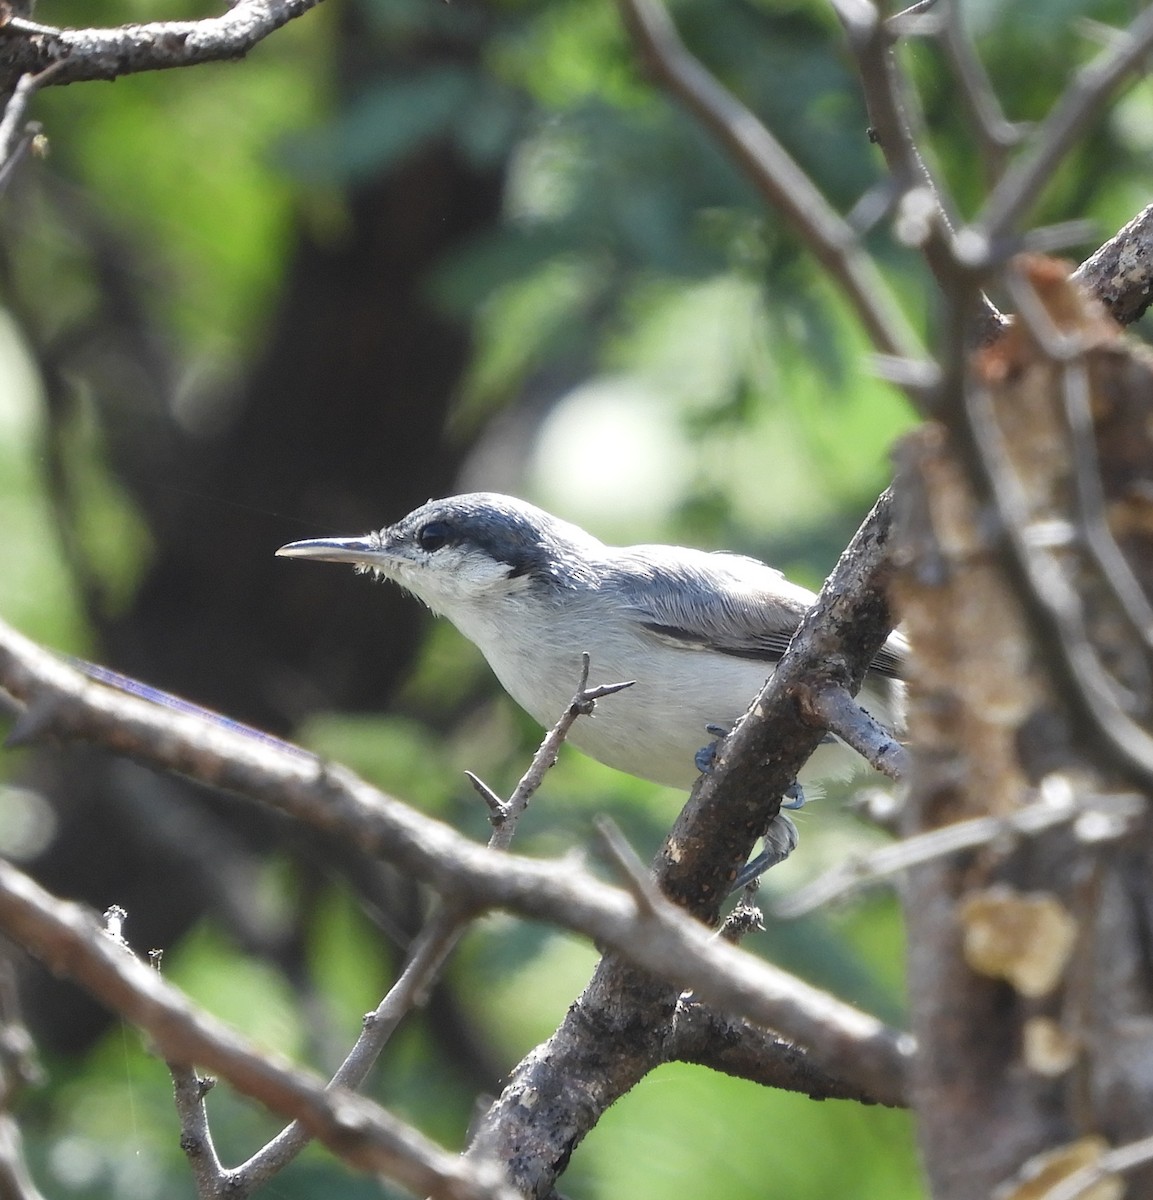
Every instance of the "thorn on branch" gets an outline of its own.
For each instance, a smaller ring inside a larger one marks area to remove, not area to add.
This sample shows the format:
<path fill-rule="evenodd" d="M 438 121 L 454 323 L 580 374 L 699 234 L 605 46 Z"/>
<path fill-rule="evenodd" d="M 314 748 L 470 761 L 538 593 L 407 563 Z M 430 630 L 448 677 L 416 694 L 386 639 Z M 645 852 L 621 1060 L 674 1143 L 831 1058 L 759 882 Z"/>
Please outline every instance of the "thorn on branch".
<path fill-rule="evenodd" d="M 505 801 L 488 785 L 473 772 L 465 769 L 465 774 L 473 787 L 484 800 L 489 810 L 490 816 L 490 823 L 495 827 L 502 826 L 507 819 L 509 810 Z"/>
<path fill-rule="evenodd" d="M 547 771 L 556 763 L 560 748 L 576 720 L 583 716 L 591 715 L 598 700 L 632 686 L 635 680 L 588 687 L 588 678 L 591 665 L 590 655 L 583 651 L 577 690 L 565 711 L 543 740 L 508 802 L 501 801 L 503 813 L 499 820 L 493 819 L 494 833 L 489 843 L 490 848 L 507 849 L 521 815 L 540 786 Z"/>
<path fill-rule="evenodd" d="M 635 685 L 635 679 L 612 684 L 602 685 L 589 689 L 582 689 L 574 699 L 571 706 L 577 710 L 577 715 L 592 715 L 596 701 L 603 698 L 617 693 Z"/>
<path fill-rule="evenodd" d="M 654 913 L 659 897 L 659 893 L 648 870 L 629 844 L 615 822 L 605 816 L 598 816 L 593 823 L 609 863 L 614 870 L 622 885 L 634 899 L 642 916 Z"/>

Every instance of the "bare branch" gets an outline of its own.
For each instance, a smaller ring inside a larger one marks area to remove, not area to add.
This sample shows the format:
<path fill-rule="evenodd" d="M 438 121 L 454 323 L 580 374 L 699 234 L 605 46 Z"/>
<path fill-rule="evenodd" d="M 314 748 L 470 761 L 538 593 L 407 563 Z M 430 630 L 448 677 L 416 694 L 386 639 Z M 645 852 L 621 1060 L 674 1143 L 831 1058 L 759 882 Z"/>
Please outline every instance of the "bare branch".
<path fill-rule="evenodd" d="M 763 832 L 779 810 L 779 799 L 825 735 L 825 726 L 805 711 L 800 697 L 833 683 L 854 694 L 893 626 L 885 592 L 891 569 L 889 558 L 892 498 L 886 491 L 865 520 L 821 590 L 768 683 L 744 719 L 722 745 L 713 772 L 699 782 L 658 857 L 657 872 L 665 893 L 710 924 L 716 920 L 721 902 L 757 836 Z"/>
<path fill-rule="evenodd" d="M 1098 568 L 1109 584 L 1136 634 L 1149 650 L 1153 652 L 1153 608 L 1132 568 L 1122 552 L 1108 525 L 1106 505 L 1093 425 L 1088 367 L 1083 356 L 1064 364 L 1060 380 L 1069 431 L 1071 456 L 1079 508 L 1079 531 Z"/>
<path fill-rule="evenodd" d="M 1068 696 L 1075 701 L 1090 727 L 1137 781 L 1153 785 L 1153 737 L 1132 715 L 1088 636 L 1084 609 L 1072 578 L 1053 555 L 1051 547 L 1036 545 L 1028 505 L 998 425 L 988 382 L 979 378 L 966 386 L 963 380 L 953 384 L 960 389 L 963 421 L 955 426 L 979 480 L 995 510 L 1013 567 L 1022 581 L 1021 598 L 1041 627 L 1047 631 Z M 1068 304 L 1071 314 L 1084 302 L 1071 284 L 1061 293 L 1054 292 L 1054 305 Z M 1083 318 L 1090 330 L 1092 313 Z M 1068 360 L 1061 367 L 1062 372 L 1071 368 Z M 1087 348 L 1073 345 L 1069 353 Z M 1106 329 L 1096 336 L 1109 338 Z"/>
<path fill-rule="evenodd" d="M 19 1125 L 11 1110 L 19 1094 L 29 1085 L 42 1081 L 42 1073 L 36 1058 L 34 1045 L 20 1015 L 17 991 L 12 964 L 7 962 L 0 970 L 0 1195 L 7 1200 L 45 1200 L 32 1179 L 25 1160 L 22 1137 Z"/>
<path fill-rule="evenodd" d="M 1116 320 L 1123 325 L 1129 325 L 1138 319 L 1153 300 L 1153 205 L 1149 205 L 1078 267 L 1072 277 L 1105 305 Z"/>
<path fill-rule="evenodd" d="M 690 999 L 683 999 L 679 1004 L 666 1047 L 667 1060 L 694 1063 L 722 1073 L 772 1087 L 800 1093 L 815 1099 L 847 1099 L 870 1103 L 875 1097 L 855 1090 L 842 1079 L 816 1068 L 805 1050 L 768 1031 L 719 1013 Z"/>
<path fill-rule="evenodd" d="M 916 360 L 925 357 L 921 345 L 871 258 L 864 252 L 851 226 L 834 211 L 819 190 L 762 123 L 732 95 L 687 51 L 659 0 L 619 0 L 625 24 L 653 76 L 677 98 L 728 151 L 771 206 L 782 214 L 834 279 L 849 300 L 876 348 L 883 354 Z"/>
<path fill-rule="evenodd" d="M 813 721 L 838 736 L 877 770 L 897 781 L 908 774 L 909 756 L 904 746 L 882 725 L 871 716 L 841 685 L 826 684 L 808 689 L 803 695 L 802 703 L 812 716 Z"/>
<path fill-rule="evenodd" d="M 226 14 L 192 21 L 154 22 L 103 29 L 62 29 L 14 18 L 0 29 L 0 79 L 14 80 L 23 75 L 36 75 L 52 64 L 60 64 L 51 82 L 58 85 L 90 80 L 112 80 L 127 74 L 239 59 L 273 31 L 315 7 L 321 0 L 239 0 Z"/>
<path fill-rule="evenodd" d="M 542 782 L 547 771 L 556 763 L 560 749 L 577 719 L 583 716 L 592 716 L 597 700 L 631 687 L 635 681 L 621 682 L 587 688 L 591 656 L 582 652 L 582 669 L 577 691 L 568 707 L 545 737 L 504 808 L 501 820 L 496 825 L 489 843 L 490 849 L 505 850 L 511 843 L 519 819 Z"/>
<path fill-rule="evenodd" d="M 148 1033 L 162 1055 L 170 1061 L 202 1064 L 220 1073 L 238 1090 L 276 1111 L 301 1120 L 313 1135 L 354 1167 L 385 1174 L 415 1192 L 465 1200 L 510 1200 L 511 1193 L 499 1182 L 499 1169 L 479 1163 L 469 1164 L 446 1152 L 368 1100 L 345 1091 L 329 1091 L 321 1079 L 257 1049 L 217 1019 L 196 1009 L 181 993 L 123 947 L 106 936 L 92 915 L 78 906 L 57 900 L 12 866 L 0 862 L 0 923 L 6 934 L 58 973 L 67 976 Z"/>
<path fill-rule="evenodd" d="M 1093 841 L 1122 836 L 1145 809 L 1145 799 L 1136 792 L 1085 797 L 1055 778 L 1042 787 L 1042 798 L 1032 805 L 1001 816 L 990 816 L 955 822 L 936 830 L 910 836 L 863 856 L 842 863 L 773 906 L 774 917 L 792 920 L 856 890 L 878 884 L 894 875 L 943 857 L 976 848 L 995 846 L 1010 849 L 1021 839 L 1066 823 L 1081 824 Z"/>
<path fill-rule="evenodd" d="M 25 129 L 21 141 L 16 144 L 17 130 L 33 94 L 60 72 L 63 64 L 58 62 L 50 65 L 36 74 L 26 74 L 20 77 L 7 102 L 0 124 L 0 191 L 6 185 L 14 168 L 31 142 L 40 132 L 39 125 L 31 125 Z"/>
<path fill-rule="evenodd" d="M 187 1159 L 199 1200 L 214 1200 L 225 1193 L 228 1175 L 219 1158 L 212 1137 L 204 1098 L 215 1084 L 214 1078 L 201 1078 L 192 1067 L 169 1061 L 168 1066 L 174 1084 L 174 1101 L 181 1128 L 180 1145 Z M 237 1197 L 244 1192 L 236 1192 Z"/>
<path fill-rule="evenodd" d="M 701 999 L 765 1025 L 809 1047 L 816 1062 L 871 1090 L 878 1098 L 899 1096 L 910 1045 L 880 1022 L 711 936 L 710 931 L 663 901 L 652 914 L 639 913 L 633 901 L 570 862 L 543 862 L 488 850 L 364 783 L 345 769 L 327 765 L 188 713 L 174 712 L 98 685 L 0 623 L 0 687 L 38 706 L 54 736 L 94 740 L 144 761 L 262 801 L 310 825 L 340 832 L 366 853 L 378 855 L 437 888 L 449 902 L 473 909 L 501 908 L 581 932 L 680 989 L 692 988 Z"/>
<path fill-rule="evenodd" d="M 959 83 L 961 96 L 967 107 L 990 182 L 999 177 L 1007 160 L 1008 152 L 1022 141 L 1028 130 L 1028 126 L 1007 121 L 996 94 L 963 24 L 960 4 L 951 0 L 941 9 L 940 40 Z"/>
<path fill-rule="evenodd" d="M 403 1017 L 421 1002 L 436 979 L 467 925 L 467 920 L 458 911 L 442 908 L 425 924 L 401 975 L 375 1010 L 366 1016 L 361 1034 L 328 1086 L 356 1090 L 363 1084 Z M 248 1195 L 270 1180 L 299 1155 L 312 1139 L 313 1133 L 303 1121 L 295 1120 L 242 1165 L 222 1172 L 230 1196 Z"/>
<path fill-rule="evenodd" d="M 1022 159 L 1012 165 L 998 182 L 973 224 L 992 246 L 1002 240 L 1036 200 L 1061 160 L 1097 116 L 1121 80 L 1138 66 L 1153 46 L 1153 8 L 1146 8 L 1134 20 L 1119 40 L 1077 73 L 1056 107 L 1039 127 Z"/>
<path fill-rule="evenodd" d="M 405 1015 L 423 1003 L 473 916 L 470 904 L 441 904 L 429 918 L 411 950 L 403 972 L 375 1010 L 366 1016 L 361 1033 L 328 1086 L 356 1089 L 362 1085 Z M 547 734 L 507 805 L 471 772 L 466 773 L 499 819 L 495 821 L 488 849 L 507 851 L 525 808 L 551 766 L 555 764 L 559 749 L 578 716 L 591 715 L 596 700 L 631 685 L 621 684 L 587 687 L 590 662 L 585 654 L 578 689 L 566 711 Z M 306 1147 L 312 1136 L 300 1121 L 293 1122 L 241 1166 L 221 1173 L 231 1195 L 250 1194 L 277 1174 Z"/>
<path fill-rule="evenodd" d="M 46 1200 L 35 1184 L 28 1170 L 23 1151 L 23 1141 L 17 1121 L 10 1113 L 2 1113 L 0 1117 L 0 1193 L 8 1200 Z"/>
<path fill-rule="evenodd" d="M 615 823 L 608 818 L 602 817 L 596 821 L 597 832 L 605 849 L 606 856 L 624 887 L 634 899 L 640 911 L 648 912 L 652 910 L 659 894 L 650 875 Z"/>
<path fill-rule="evenodd" d="M 1080 1168 L 1037 1196 L 1037 1200 L 1080 1200 L 1092 1193 L 1097 1186 L 1114 1176 L 1126 1173 L 1153 1161 L 1153 1135 L 1104 1152 L 1091 1164 Z"/>
<path fill-rule="evenodd" d="M 832 0 L 833 7 L 842 23 L 856 60 L 874 138 L 882 151 L 892 177 L 899 202 L 908 196 L 921 214 L 917 222 L 903 222 L 907 230 L 918 227 L 917 234 L 905 238 L 920 249 L 937 282 L 944 287 L 957 271 L 946 234 L 956 226 L 955 205 L 929 167 L 912 124 L 908 85 L 893 53 L 891 24 L 882 21 L 876 5 L 869 0 Z M 1004 323 L 1004 318 L 990 301 L 982 296 L 982 312 L 979 319 L 978 337 L 987 341 Z M 907 11 L 890 20 L 899 21 L 909 15 Z"/>

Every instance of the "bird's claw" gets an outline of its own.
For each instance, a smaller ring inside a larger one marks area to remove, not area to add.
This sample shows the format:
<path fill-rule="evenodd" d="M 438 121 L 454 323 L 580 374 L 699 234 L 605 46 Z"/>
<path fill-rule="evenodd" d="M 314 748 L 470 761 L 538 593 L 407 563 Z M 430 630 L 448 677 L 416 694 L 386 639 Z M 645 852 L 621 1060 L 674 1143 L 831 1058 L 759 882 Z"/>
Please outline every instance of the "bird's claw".
<path fill-rule="evenodd" d="M 714 740 L 699 749 L 694 756 L 694 763 L 698 771 L 704 774 L 711 773 L 716 761 L 720 743 L 731 731 L 731 727 L 717 724 L 709 724 L 705 726 L 706 732 L 714 736 Z"/>
<path fill-rule="evenodd" d="M 798 845 L 798 834 L 795 824 L 785 812 L 779 812 L 772 821 L 764 837 L 763 847 L 760 853 L 746 864 L 738 874 L 730 891 L 739 891 L 755 880 L 766 871 L 786 859 Z"/>
<path fill-rule="evenodd" d="M 790 810 L 796 810 L 802 808 L 806 802 L 804 791 L 798 780 L 794 780 L 783 794 L 781 807 Z"/>

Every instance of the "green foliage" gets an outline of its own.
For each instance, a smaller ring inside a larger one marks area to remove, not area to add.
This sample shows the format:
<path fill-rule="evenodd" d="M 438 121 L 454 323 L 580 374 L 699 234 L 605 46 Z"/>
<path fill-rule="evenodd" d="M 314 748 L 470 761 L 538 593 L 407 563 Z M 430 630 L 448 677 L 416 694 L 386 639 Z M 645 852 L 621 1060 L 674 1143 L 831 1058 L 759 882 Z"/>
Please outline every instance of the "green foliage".
<path fill-rule="evenodd" d="M 604 1197 L 626 1195 L 641 1200 L 671 1196 L 722 1195 L 733 1200 L 781 1194 L 821 1197 L 850 1194 L 856 1200 L 916 1200 L 923 1194 L 915 1171 L 911 1123 L 908 1114 L 832 1101 L 817 1105 L 805 1099 L 676 1064 L 653 1073 L 614 1106 L 589 1137 L 571 1172 L 572 1184 Z"/>
<path fill-rule="evenodd" d="M 131 250 L 142 293 L 188 367 L 225 379 L 255 360 L 296 239 L 344 237 L 350 189 L 442 142 L 473 163 L 505 163 L 504 218 L 429 267 L 424 290 L 444 314 L 470 320 L 476 344 L 453 421 L 463 445 L 504 413 L 539 427 L 524 454 L 524 491 L 613 540 L 679 539 L 762 554 L 815 588 L 889 473 L 888 449 L 912 415 L 870 369 L 866 340 L 814 261 L 707 137 L 645 79 L 608 0 L 507 0 L 484 8 L 426 0 L 352 0 L 343 12 L 328 5 L 275 35 L 244 63 L 47 91 L 35 103 L 52 141 L 54 167 Z M 585 1196 L 836 1195 L 897 1200 L 918 1195 L 909 1125 L 903 1114 L 789 1097 L 679 1065 L 659 1071 L 616 1107 L 579 1151 L 563 1190 Z M 541 733 L 493 689 L 486 668 L 455 633 L 438 625 L 393 712 L 374 717 L 321 714 L 300 731 L 305 744 L 481 839 L 484 809 L 461 779 L 466 766 L 508 792 Z M 819 0 L 716 0 L 674 6 L 686 43 L 772 127 L 842 211 L 881 176 L 858 91 L 829 6 Z M 85 1063 L 50 1063 L 50 1084 L 28 1102 L 30 1152 L 47 1194 L 88 1199 L 191 1195 L 162 1069 L 134 1034 L 116 1028 Z M 11 320 L 0 329 L 0 616 L 58 648 L 82 650 L 90 637 L 52 528 L 39 439 L 41 395 Z M 450 982 L 504 1068 L 553 1029 L 592 969 L 596 952 L 569 936 L 496 916 L 474 928 L 454 960 Z M 1043 120 L 1067 77 L 1096 50 L 1079 19 L 1125 20 L 1131 5 L 1064 0 L 1034 6 L 975 0 L 963 7 L 1010 120 Z M 750 938 L 751 947 L 867 1008 L 899 1020 L 902 950 L 895 907 L 875 900 Z M 219 928 L 204 927 L 171 952 L 165 971 L 210 1008 L 267 1045 L 311 1061 L 323 1057 L 298 995 L 272 967 L 252 963 Z M 655 851 L 678 806 L 677 794 L 613 774 L 567 749 L 524 821 L 521 849 L 543 855 L 591 845 L 593 816 L 609 812 L 644 857 Z M 1040 221 L 1091 217 L 1106 235 L 1146 203 L 1153 100 L 1142 83 L 1071 157 L 1037 208 Z M 306 957 L 328 1031 L 347 1041 L 395 969 L 380 932 L 335 884 L 312 914 Z M 68 473 L 88 515 L 78 535 L 114 604 L 132 593 L 150 551 L 138 516 L 108 476 L 81 397 L 68 441 Z M 459 1145 L 472 1096 L 427 1022 L 415 1020 L 391 1049 L 378 1093 L 434 1136 Z M 921 94 L 934 160 L 965 213 L 976 211 L 986 183 L 954 84 L 938 51 L 921 41 L 901 50 Z M 13 270 L 26 298 L 53 312 L 62 328 L 101 302 L 101 288 L 66 217 L 27 232 Z M 765 886 L 770 895 L 862 843 L 830 798 L 802 815 L 802 855 Z M 887 246 L 884 228 L 872 240 L 908 312 L 931 334 L 934 292 L 912 255 Z M 249 1154 L 275 1125 L 220 1087 L 210 1103 L 230 1162 Z M 359 1196 L 370 1192 L 315 1151 L 276 1185 L 276 1195 Z M 43 18 L 77 23 L 190 15 L 179 3 L 62 3 Z M 293 910 L 290 873 L 276 863 L 259 889 L 273 920 Z M 450 47 L 481 43 L 480 66 L 421 58 L 426 37 Z M 387 51 L 412 56 L 347 86 L 349 58 Z"/>
<path fill-rule="evenodd" d="M 0 509 L 4 514 L 1 555 L 11 564 L 19 564 L 19 569 L 0 570 L 0 610 L 7 619 L 30 635 L 65 649 L 80 650 L 86 635 L 77 599 L 71 594 L 45 492 L 44 481 L 37 458 L 39 428 L 38 383 L 17 332 L 9 319 L 0 323 L 0 461 Z"/>
<path fill-rule="evenodd" d="M 230 362 L 245 355 L 280 282 L 299 193 L 279 162 L 288 131 L 316 123 L 327 111 L 324 55 L 330 53 L 328 12 L 321 8 L 308 23 L 289 24 L 240 67 L 228 64 L 126 77 L 113 86 L 89 85 L 80 103 L 75 89 L 43 94 L 40 115 L 49 130 L 55 165 L 77 178 L 99 203 L 99 212 L 139 256 L 149 301 L 190 348 Z M 89 5 L 79 5 L 74 22 L 83 26 L 94 19 Z M 123 11 L 107 12 L 109 21 L 125 20 Z M 152 7 L 142 19 L 166 19 Z"/>

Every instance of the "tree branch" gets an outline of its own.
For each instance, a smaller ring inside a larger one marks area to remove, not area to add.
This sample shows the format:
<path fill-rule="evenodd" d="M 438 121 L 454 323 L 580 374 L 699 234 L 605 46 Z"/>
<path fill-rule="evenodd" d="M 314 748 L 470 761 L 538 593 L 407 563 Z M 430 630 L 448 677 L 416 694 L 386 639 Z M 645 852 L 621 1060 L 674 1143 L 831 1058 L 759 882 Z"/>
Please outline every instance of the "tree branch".
<path fill-rule="evenodd" d="M 779 811 L 780 797 L 825 734 L 804 715 L 796 696 L 811 680 L 834 680 L 854 692 L 891 628 L 885 590 L 892 500 L 884 494 L 843 555 L 751 712 L 724 742 L 713 771 L 700 780 L 653 865 L 660 890 L 712 927 L 740 866 Z M 664 1060 L 680 994 L 662 976 L 645 973 L 642 959 L 605 954 L 588 985 L 552 1037 L 523 1060 L 482 1124 L 470 1152 L 516 1164 L 513 1183 L 531 1196 L 548 1196 L 560 1168 L 606 1108 Z M 912 1044 L 898 1042 L 884 1072 L 850 1076 L 832 1048 L 841 1038 L 831 1030 L 757 1021 L 810 1050 L 810 1062 L 855 1091 L 882 1102 L 899 1102 L 904 1094 L 902 1050 Z M 695 986 L 694 996 L 731 1015 L 742 1010 Z M 659 913 L 668 906 L 651 895 L 645 899 Z"/>
<path fill-rule="evenodd" d="M 1149 205 L 1079 266 L 1072 277 L 1107 307 L 1114 319 L 1123 325 L 1132 324 L 1145 312 L 1153 298 L 1153 205 Z"/>
<path fill-rule="evenodd" d="M 0 928 L 55 972 L 79 983 L 112 1009 L 147 1032 L 161 1054 L 170 1061 L 205 1065 L 225 1076 L 236 1089 L 272 1109 L 301 1121 L 317 1139 L 359 1170 L 382 1172 L 414 1192 L 461 1200 L 510 1200 L 513 1194 L 500 1183 L 500 1170 L 490 1164 L 468 1163 L 434 1145 L 420 1134 L 363 1097 L 341 1090 L 329 1091 L 320 1078 L 259 1050 L 215 1018 L 196 1009 L 183 994 L 105 933 L 89 911 L 54 898 L 9 864 L 0 862 Z"/>
<path fill-rule="evenodd" d="M 451 903 L 473 912 L 498 907 L 582 933 L 682 989 L 691 988 L 703 1000 L 769 1027 L 809 1047 L 816 1062 L 882 1097 L 899 1098 L 909 1044 L 882 1023 L 725 943 L 666 902 L 641 913 L 634 902 L 571 862 L 542 862 L 486 849 L 376 790 L 343 768 L 327 765 L 297 749 L 287 750 L 189 713 L 175 712 L 99 685 L 0 623 L 0 686 L 29 704 L 29 717 L 42 734 L 93 741 L 152 765 L 184 773 L 210 785 L 251 797 L 318 828 L 341 834 L 367 854 L 377 855 L 433 886 Z"/>
<path fill-rule="evenodd" d="M 42 72 L 45 68 L 59 64 L 51 81 L 55 85 L 94 80 L 112 80 L 127 74 L 239 59 L 271 33 L 316 6 L 321 0 L 241 0 L 225 14 L 192 21 L 155 22 L 104 29 L 62 29 L 14 18 L 0 28 L 0 86 L 11 86 L 20 76 Z"/>
<path fill-rule="evenodd" d="M 1153 8 L 1146 8 L 1114 42 L 1078 73 L 1063 94 L 1057 106 L 1038 128 L 1021 159 L 1012 165 L 998 182 L 973 225 L 992 245 L 1002 240 L 1037 199 L 1062 159 L 1099 113 L 1120 81 L 1140 64 L 1153 46 Z"/>
<path fill-rule="evenodd" d="M 863 249 L 852 227 L 836 213 L 816 186 L 757 117 L 728 92 L 685 48 L 660 0 L 619 0 L 623 20 L 651 74 L 725 147 L 771 208 L 781 213 L 838 284 L 880 353 L 913 360 L 923 359 L 924 350 L 870 256 Z"/>

